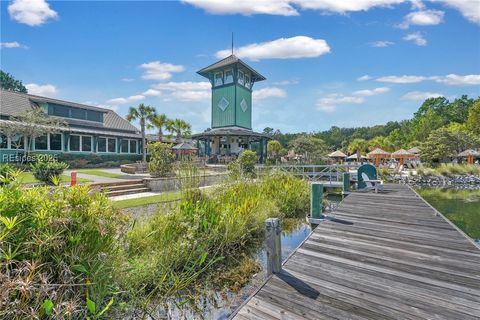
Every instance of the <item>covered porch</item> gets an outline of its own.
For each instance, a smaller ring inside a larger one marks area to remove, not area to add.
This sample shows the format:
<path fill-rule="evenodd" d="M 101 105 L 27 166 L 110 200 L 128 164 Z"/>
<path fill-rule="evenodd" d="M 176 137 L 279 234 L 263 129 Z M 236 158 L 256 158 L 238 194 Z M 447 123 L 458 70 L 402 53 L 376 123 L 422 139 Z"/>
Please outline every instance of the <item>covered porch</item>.
<path fill-rule="evenodd" d="M 267 143 L 269 139 L 269 136 L 261 133 L 257 133 L 250 130 L 238 128 L 217 128 L 198 134 L 192 135 L 192 139 L 196 140 L 198 151 L 198 156 L 206 158 L 208 163 L 215 163 L 226 164 L 234 160 L 245 150 L 251 150 L 257 153 L 257 159 L 259 163 L 264 163 L 267 156 Z"/>

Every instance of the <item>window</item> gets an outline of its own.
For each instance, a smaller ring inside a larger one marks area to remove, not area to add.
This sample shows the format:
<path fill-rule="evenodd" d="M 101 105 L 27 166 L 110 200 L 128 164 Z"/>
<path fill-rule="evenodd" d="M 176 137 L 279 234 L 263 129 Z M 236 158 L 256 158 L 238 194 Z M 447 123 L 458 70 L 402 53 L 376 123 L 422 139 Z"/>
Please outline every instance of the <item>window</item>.
<path fill-rule="evenodd" d="M 251 88 L 250 85 L 250 76 L 247 74 L 245 74 L 245 86 L 250 89 Z"/>
<path fill-rule="evenodd" d="M 7 149 L 8 147 L 8 139 L 6 135 L 1 133 L 0 134 L 0 149 Z"/>
<path fill-rule="evenodd" d="M 99 122 L 103 122 L 103 113 L 101 112 L 91 110 L 87 110 L 87 120 Z"/>
<path fill-rule="evenodd" d="M 62 117 L 69 117 L 69 108 L 64 106 L 53 104 L 51 105 L 49 105 L 49 114 Z"/>
<path fill-rule="evenodd" d="M 35 138 L 35 150 L 48 150 L 48 136 L 46 135 L 44 136 L 43 136 Z"/>
<path fill-rule="evenodd" d="M 71 135 L 70 137 L 69 150 L 72 151 L 80 151 L 80 136 L 76 135 Z"/>
<path fill-rule="evenodd" d="M 25 143 L 23 135 L 19 134 L 15 134 L 11 139 L 11 149 L 24 149 L 25 147 Z"/>
<path fill-rule="evenodd" d="M 106 152 L 107 150 L 107 138 L 103 138 L 101 137 L 99 138 L 98 139 L 97 152 Z"/>
<path fill-rule="evenodd" d="M 137 141 L 135 140 L 131 140 L 129 141 L 130 145 L 129 153 L 137 153 Z"/>
<path fill-rule="evenodd" d="M 214 86 L 219 86 L 223 85 L 223 73 L 221 72 L 217 72 L 219 73 L 215 73 L 215 77 Z"/>
<path fill-rule="evenodd" d="M 233 83 L 233 70 L 228 70 L 226 71 L 225 72 L 225 84 Z"/>
<path fill-rule="evenodd" d="M 90 136 L 81 136 L 82 144 L 82 151 L 89 152 L 93 151 L 92 150 L 92 137 Z"/>
<path fill-rule="evenodd" d="M 52 134 L 52 132 L 49 136 L 50 142 L 50 150 L 62 150 L 62 134 Z"/>
<path fill-rule="evenodd" d="M 108 152 L 116 152 L 116 139 L 114 138 L 109 138 L 108 141 Z"/>
<path fill-rule="evenodd" d="M 129 140 L 123 139 L 121 142 L 121 152 L 124 153 L 128 153 L 129 144 Z"/>
<path fill-rule="evenodd" d="M 86 118 L 86 110 L 74 108 L 72 108 L 71 111 L 71 117 L 77 119 L 85 120 Z"/>
<path fill-rule="evenodd" d="M 238 73 L 238 83 L 242 85 L 245 85 L 244 72 L 239 70 Z"/>

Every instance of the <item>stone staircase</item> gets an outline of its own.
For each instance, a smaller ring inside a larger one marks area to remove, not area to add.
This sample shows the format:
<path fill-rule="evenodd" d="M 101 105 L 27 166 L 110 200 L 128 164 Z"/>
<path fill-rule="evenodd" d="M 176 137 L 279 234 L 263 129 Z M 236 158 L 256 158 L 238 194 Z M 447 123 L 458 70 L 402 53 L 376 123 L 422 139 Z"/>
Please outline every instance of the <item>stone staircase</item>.
<path fill-rule="evenodd" d="M 125 181 L 106 183 L 98 183 L 89 185 L 91 188 L 105 193 L 109 197 L 131 194 L 147 192 L 151 191 L 142 180 L 129 180 Z"/>

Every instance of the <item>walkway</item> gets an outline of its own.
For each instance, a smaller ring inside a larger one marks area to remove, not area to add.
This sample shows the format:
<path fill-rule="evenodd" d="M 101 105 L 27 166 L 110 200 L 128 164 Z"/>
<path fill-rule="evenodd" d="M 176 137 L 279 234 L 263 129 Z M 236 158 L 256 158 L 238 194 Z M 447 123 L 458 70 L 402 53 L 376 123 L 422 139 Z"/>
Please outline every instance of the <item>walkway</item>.
<path fill-rule="evenodd" d="M 284 264 L 282 272 L 271 277 L 239 310 L 233 319 L 435 319 L 480 319 L 480 251 L 471 240 L 444 218 L 408 187 L 403 185 L 387 185 L 388 192 L 380 194 L 353 192 L 340 204 L 334 216 L 317 227 L 310 236 Z"/>

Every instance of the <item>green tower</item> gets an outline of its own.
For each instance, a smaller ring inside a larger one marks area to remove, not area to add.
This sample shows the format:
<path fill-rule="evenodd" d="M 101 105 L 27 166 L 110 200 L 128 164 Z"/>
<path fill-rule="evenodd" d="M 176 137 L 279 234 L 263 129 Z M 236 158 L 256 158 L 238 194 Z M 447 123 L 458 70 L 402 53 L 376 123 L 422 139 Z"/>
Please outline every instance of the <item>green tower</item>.
<path fill-rule="evenodd" d="M 196 72 L 209 80 L 212 85 L 212 97 L 211 112 L 212 116 L 211 125 L 211 129 L 220 128 L 235 127 L 252 130 L 252 88 L 254 83 L 266 79 L 264 77 L 233 54 L 228 57 Z"/>

